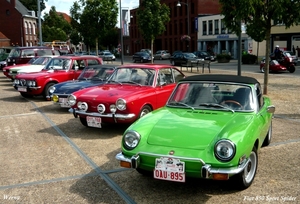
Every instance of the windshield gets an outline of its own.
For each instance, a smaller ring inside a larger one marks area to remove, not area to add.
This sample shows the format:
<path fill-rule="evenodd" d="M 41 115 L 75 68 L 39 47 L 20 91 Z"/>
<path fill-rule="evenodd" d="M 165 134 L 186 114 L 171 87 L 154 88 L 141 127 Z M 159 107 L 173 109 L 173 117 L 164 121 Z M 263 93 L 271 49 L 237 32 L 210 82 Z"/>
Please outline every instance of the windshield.
<path fill-rule="evenodd" d="M 52 58 L 48 57 L 38 57 L 40 58 L 35 58 L 35 60 L 31 63 L 34 65 L 43 65 L 47 64 L 47 62 Z"/>
<path fill-rule="evenodd" d="M 251 93 L 251 89 L 249 86 L 225 83 L 189 82 L 178 84 L 167 104 L 167 106 L 188 108 L 199 109 L 219 109 L 235 111 L 250 111 L 254 110 L 254 105 L 253 98 Z"/>
<path fill-rule="evenodd" d="M 73 60 L 61 58 L 52 58 L 46 66 L 45 69 L 49 70 L 53 69 L 62 70 L 68 70 L 71 64 L 71 61 Z"/>
<path fill-rule="evenodd" d="M 84 69 L 78 78 L 78 80 L 106 80 L 110 77 L 114 70 L 114 68 L 110 67 L 89 67 L 85 69 Z"/>
<path fill-rule="evenodd" d="M 134 83 L 142 85 L 152 86 L 154 83 L 155 70 L 154 69 L 138 68 L 118 68 L 113 74 L 109 81 L 123 83 Z"/>
<path fill-rule="evenodd" d="M 184 53 L 185 56 L 189 58 L 196 58 L 196 55 L 192 53 Z"/>
<path fill-rule="evenodd" d="M 10 52 L 8 57 L 20 57 L 21 50 L 19 49 L 12 49 Z"/>

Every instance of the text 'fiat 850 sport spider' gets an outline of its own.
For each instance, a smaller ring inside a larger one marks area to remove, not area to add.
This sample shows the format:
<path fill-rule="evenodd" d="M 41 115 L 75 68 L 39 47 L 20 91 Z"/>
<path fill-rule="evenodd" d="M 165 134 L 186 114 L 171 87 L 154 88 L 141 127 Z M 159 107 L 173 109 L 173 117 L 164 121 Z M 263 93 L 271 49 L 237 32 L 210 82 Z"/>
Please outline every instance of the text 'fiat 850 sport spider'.
<path fill-rule="evenodd" d="M 255 78 L 242 76 L 226 75 L 195 75 L 180 80 L 164 107 L 150 113 L 136 121 L 124 132 L 122 140 L 122 151 L 116 157 L 122 167 L 133 168 L 143 174 L 152 174 L 154 178 L 159 179 L 180 182 L 185 182 L 186 177 L 193 177 L 218 180 L 226 180 L 231 179 L 235 181 L 240 190 L 250 186 L 254 179 L 256 173 L 258 161 L 258 150 L 263 146 L 269 145 L 272 134 L 272 120 L 275 109 L 268 97 L 262 94 L 260 83 Z"/>

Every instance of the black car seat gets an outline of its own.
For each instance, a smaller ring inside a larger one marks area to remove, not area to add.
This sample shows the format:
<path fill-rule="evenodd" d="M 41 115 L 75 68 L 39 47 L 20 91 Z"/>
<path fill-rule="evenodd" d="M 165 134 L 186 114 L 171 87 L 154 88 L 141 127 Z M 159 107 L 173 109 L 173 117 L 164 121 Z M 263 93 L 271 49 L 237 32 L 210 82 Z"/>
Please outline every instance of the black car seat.
<path fill-rule="evenodd" d="M 244 110 L 251 110 L 250 103 L 250 95 L 251 91 L 250 88 L 242 87 L 244 88 L 238 88 L 235 93 L 233 99 L 234 97 L 234 100 L 238 102 L 242 105 Z"/>

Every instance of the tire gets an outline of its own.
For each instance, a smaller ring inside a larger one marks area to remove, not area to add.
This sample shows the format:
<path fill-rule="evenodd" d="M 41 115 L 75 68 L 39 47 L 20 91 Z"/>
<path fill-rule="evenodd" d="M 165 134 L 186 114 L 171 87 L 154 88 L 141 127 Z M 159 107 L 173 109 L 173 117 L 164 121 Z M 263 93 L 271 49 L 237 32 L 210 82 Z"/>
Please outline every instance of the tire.
<path fill-rule="evenodd" d="M 144 105 L 146 106 L 143 106 L 139 114 L 139 118 L 143 117 L 144 116 L 152 111 L 151 107 L 148 105 Z"/>
<path fill-rule="evenodd" d="M 51 82 L 47 84 L 46 85 L 44 89 L 43 94 L 44 99 L 48 99 L 50 97 L 49 92 L 50 87 L 54 85 L 56 83 L 53 82 Z"/>
<path fill-rule="evenodd" d="M 242 172 L 234 176 L 234 178 L 238 188 L 242 190 L 243 190 L 249 187 L 252 183 L 255 177 L 257 169 L 258 161 L 257 151 L 256 147 L 253 147 L 249 157 L 250 160 L 248 164 Z"/>
<path fill-rule="evenodd" d="M 83 125 L 87 127 L 88 127 L 87 123 L 86 118 L 79 117 L 80 121 L 82 124 Z"/>
<path fill-rule="evenodd" d="M 20 92 L 21 96 L 25 98 L 32 98 L 33 96 L 23 92 Z"/>
<path fill-rule="evenodd" d="M 272 122 L 271 122 L 268 132 L 266 136 L 262 145 L 263 147 L 267 146 L 271 143 L 272 135 Z"/>
<path fill-rule="evenodd" d="M 295 71 L 295 66 L 293 65 L 291 65 L 288 70 L 289 70 L 290 73 L 294 73 Z"/>

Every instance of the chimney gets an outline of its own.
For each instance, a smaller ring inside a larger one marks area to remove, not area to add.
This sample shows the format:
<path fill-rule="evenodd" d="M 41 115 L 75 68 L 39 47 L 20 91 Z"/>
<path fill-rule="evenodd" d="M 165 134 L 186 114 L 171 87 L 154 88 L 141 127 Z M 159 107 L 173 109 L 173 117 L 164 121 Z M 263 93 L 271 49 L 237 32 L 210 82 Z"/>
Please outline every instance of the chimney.
<path fill-rule="evenodd" d="M 11 2 L 12 7 L 15 8 L 16 6 L 16 1 L 18 0 L 10 0 Z"/>

